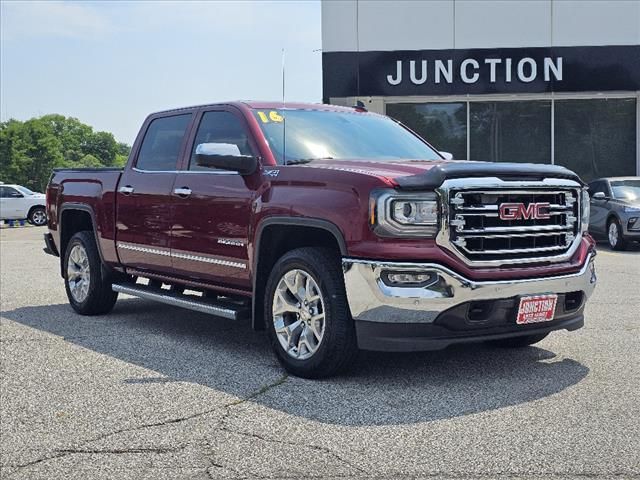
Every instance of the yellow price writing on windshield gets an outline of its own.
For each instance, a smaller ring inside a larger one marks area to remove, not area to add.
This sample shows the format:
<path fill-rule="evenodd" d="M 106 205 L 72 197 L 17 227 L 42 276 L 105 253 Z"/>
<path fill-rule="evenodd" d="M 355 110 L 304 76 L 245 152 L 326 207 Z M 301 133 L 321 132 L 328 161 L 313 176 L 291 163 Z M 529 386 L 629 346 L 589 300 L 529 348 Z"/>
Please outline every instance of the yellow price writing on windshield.
<path fill-rule="evenodd" d="M 276 111 L 270 111 L 269 114 L 269 118 L 274 122 L 281 122 L 283 121 L 283 117 Z"/>

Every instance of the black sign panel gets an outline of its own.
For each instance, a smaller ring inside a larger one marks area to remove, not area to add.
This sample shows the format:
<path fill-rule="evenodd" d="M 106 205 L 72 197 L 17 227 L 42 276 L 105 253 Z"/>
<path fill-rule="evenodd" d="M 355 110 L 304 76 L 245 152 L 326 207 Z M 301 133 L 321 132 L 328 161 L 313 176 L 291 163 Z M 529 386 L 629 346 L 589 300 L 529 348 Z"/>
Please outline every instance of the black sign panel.
<path fill-rule="evenodd" d="M 640 45 L 626 46 L 553 47 L 453 50 L 335 52 L 323 52 L 323 96 L 325 101 L 332 97 L 477 94 L 602 91 L 640 91 Z"/>

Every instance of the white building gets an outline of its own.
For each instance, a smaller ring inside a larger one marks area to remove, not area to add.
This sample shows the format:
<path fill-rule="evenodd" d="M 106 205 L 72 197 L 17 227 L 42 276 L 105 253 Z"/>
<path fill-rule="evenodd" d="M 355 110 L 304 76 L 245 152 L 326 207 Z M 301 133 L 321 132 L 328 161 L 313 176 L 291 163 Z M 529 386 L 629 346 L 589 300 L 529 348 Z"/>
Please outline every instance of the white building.
<path fill-rule="evenodd" d="M 640 0 L 322 0 L 323 79 L 324 102 L 353 106 L 357 100 L 363 100 L 369 109 L 395 117 L 419 133 L 441 150 L 452 152 L 457 159 L 555 163 L 575 170 L 587 181 L 600 176 L 640 174 Z"/>

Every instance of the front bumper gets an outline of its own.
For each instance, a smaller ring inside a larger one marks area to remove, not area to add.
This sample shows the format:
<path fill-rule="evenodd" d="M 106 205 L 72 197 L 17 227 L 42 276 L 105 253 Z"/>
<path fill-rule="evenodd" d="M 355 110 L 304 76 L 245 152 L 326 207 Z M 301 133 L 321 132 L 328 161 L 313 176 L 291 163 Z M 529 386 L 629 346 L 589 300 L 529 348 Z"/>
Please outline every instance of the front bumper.
<path fill-rule="evenodd" d="M 444 348 L 453 343 L 485 340 L 537 333 L 565 328 L 570 330 L 582 327 L 584 304 L 595 288 L 596 278 L 594 262 L 595 252 L 591 252 L 579 272 L 553 277 L 500 281 L 472 281 L 439 264 L 386 262 L 344 258 L 343 263 L 345 285 L 349 306 L 355 323 L 360 349 L 396 351 L 428 350 Z M 558 293 L 558 301 L 553 322 L 543 324 L 517 325 L 515 319 L 519 296 Z M 391 286 L 384 282 L 385 272 L 429 273 L 430 279 L 426 286 L 414 287 Z"/>

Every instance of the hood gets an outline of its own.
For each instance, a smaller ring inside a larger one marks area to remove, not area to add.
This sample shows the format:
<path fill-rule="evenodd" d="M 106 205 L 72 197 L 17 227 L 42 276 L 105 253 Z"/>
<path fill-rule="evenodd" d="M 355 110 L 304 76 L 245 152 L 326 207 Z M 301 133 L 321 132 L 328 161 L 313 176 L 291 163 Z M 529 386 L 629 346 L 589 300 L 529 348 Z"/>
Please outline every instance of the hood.
<path fill-rule="evenodd" d="M 541 180 L 545 178 L 555 178 L 573 180 L 584 185 L 577 174 L 563 167 L 544 164 L 480 162 L 474 161 L 452 161 L 442 160 L 428 161 L 412 160 L 377 162 L 355 159 L 357 160 L 318 160 L 306 165 L 310 167 L 346 171 L 391 179 L 396 183 L 399 189 L 408 190 L 415 190 L 434 189 L 440 186 L 445 180 L 457 178 L 482 177 L 496 177 L 506 180 Z"/>

